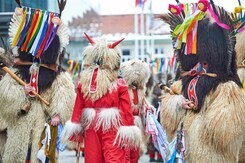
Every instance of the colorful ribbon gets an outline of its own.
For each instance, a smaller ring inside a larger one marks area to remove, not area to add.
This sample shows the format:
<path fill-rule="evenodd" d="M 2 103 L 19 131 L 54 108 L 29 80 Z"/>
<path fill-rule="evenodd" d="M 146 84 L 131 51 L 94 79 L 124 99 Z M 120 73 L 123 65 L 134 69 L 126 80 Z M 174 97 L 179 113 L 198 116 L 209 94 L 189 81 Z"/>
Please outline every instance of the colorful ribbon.
<path fill-rule="evenodd" d="M 12 43 L 12 46 L 19 46 L 21 50 L 29 53 L 35 56 L 37 55 L 39 58 L 41 55 L 50 45 L 57 32 L 59 25 L 54 24 L 52 21 L 53 17 L 55 16 L 59 17 L 59 14 L 38 9 L 33 9 L 25 7 L 21 22 L 19 26 L 15 36 Z"/>

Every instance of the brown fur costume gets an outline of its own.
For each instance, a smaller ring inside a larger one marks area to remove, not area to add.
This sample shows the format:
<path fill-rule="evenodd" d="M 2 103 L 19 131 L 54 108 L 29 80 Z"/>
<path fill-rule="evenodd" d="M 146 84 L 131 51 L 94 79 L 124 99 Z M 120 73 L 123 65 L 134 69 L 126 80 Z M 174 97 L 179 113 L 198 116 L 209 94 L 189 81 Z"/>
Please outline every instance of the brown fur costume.
<path fill-rule="evenodd" d="M 181 95 L 167 95 L 162 98 L 161 105 L 161 122 L 165 129 L 171 141 L 179 129 L 182 122 L 184 123 L 184 128 L 186 139 L 185 161 L 193 163 L 233 163 L 238 162 L 238 157 L 244 136 L 245 122 L 245 112 L 244 108 L 245 102 L 245 96 L 241 89 L 241 84 L 236 72 L 235 53 L 234 48 L 235 42 L 235 38 L 232 32 L 233 29 L 227 30 L 221 28 L 206 15 L 202 20 L 198 21 L 197 36 L 197 55 L 184 55 L 184 43 L 181 49 L 177 50 L 181 65 L 182 71 L 190 71 L 198 62 L 208 64 L 207 73 L 213 73 L 217 75 L 215 78 L 208 75 L 201 75 L 195 87 L 197 97 L 199 101 L 196 110 L 182 110 L 181 105 L 183 99 L 187 98 L 188 87 L 190 82 L 195 76 L 183 76 L 180 82 L 171 87 Z M 232 22 L 228 14 L 222 9 L 217 8 L 219 20 L 227 25 L 232 26 Z M 178 15 L 170 14 L 171 19 L 167 19 L 173 31 L 177 24 L 182 24 L 182 14 Z"/>
<path fill-rule="evenodd" d="M 5 145 L 7 138 L 7 132 L 6 128 L 7 128 L 6 122 L 1 119 L 0 120 L 0 125 L 1 123 L 0 130 L 0 162 L 1 162 L 4 151 Z M 7 47 L 6 49 L 0 48 L 0 64 L 2 63 L 3 65 L 2 66 L 9 66 L 13 65 L 13 57 L 11 53 L 7 50 Z M 0 67 L 0 81 L 6 73 L 6 72 L 1 69 L 1 66 Z"/>
<path fill-rule="evenodd" d="M 39 94 L 50 103 L 49 107 L 36 98 L 32 98 L 25 94 L 24 87 L 21 85 L 8 74 L 6 74 L 0 82 L 0 122 L 5 122 L 7 129 L 7 139 L 3 156 L 3 163 L 23 163 L 27 160 L 28 147 L 31 151 L 30 162 L 35 163 L 40 161 L 37 157 L 39 147 L 38 143 L 41 137 L 45 122 L 50 118 L 58 114 L 60 117 L 61 123 L 64 124 L 70 117 L 72 113 L 72 109 L 75 98 L 75 94 L 74 85 L 68 73 L 62 70 L 61 63 L 63 56 L 62 50 L 68 42 L 68 38 L 63 38 L 69 35 L 64 33 L 65 29 L 64 24 L 61 23 L 57 32 L 49 47 L 44 51 L 39 59 L 41 59 L 41 64 L 50 65 L 58 64 L 58 70 L 54 71 L 49 68 L 40 66 L 39 69 L 38 82 Z M 30 74 L 29 72 L 31 65 L 24 65 L 18 64 L 11 68 L 14 73 L 27 83 L 30 83 Z M 22 15 L 14 14 L 12 21 L 10 24 L 10 43 L 17 32 L 13 29 L 18 29 L 18 25 L 22 19 Z M 24 51 L 23 52 L 19 46 L 18 59 L 24 63 L 33 62 L 38 58 Z M 25 115 L 20 111 L 26 104 L 30 104 L 30 110 Z"/>
<path fill-rule="evenodd" d="M 236 44 L 235 49 L 237 53 L 237 60 L 238 70 L 237 72 L 241 81 L 244 80 L 245 80 L 245 50 L 244 41 L 245 33 L 244 31 L 242 32 L 237 34 L 236 36 L 237 40 Z M 239 155 L 239 162 L 244 163 L 245 161 L 245 141 L 244 141 L 243 140 L 243 145 Z M 243 89 L 244 91 L 244 88 Z M 245 140 L 245 137 L 244 139 Z"/>

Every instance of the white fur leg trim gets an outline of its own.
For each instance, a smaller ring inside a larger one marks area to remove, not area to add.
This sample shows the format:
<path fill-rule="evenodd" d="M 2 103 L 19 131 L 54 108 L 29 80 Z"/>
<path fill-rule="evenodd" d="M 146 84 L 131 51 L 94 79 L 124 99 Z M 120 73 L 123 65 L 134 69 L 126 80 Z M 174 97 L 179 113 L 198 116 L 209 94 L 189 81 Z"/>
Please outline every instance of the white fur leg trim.
<path fill-rule="evenodd" d="M 142 121 L 140 116 L 134 116 L 134 124 L 142 130 L 144 130 L 143 127 Z"/>
<path fill-rule="evenodd" d="M 114 142 L 114 146 L 117 142 L 119 146 L 122 146 L 132 148 L 138 148 L 142 142 L 142 137 L 141 130 L 136 126 L 122 126 L 118 129 L 117 133 L 116 138 Z"/>
<path fill-rule="evenodd" d="M 82 130 L 82 128 L 81 124 L 77 124 L 70 121 L 67 121 L 61 134 L 61 142 L 64 143 L 69 142 L 69 139 L 71 136 L 79 134 Z"/>
<path fill-rule="evenodd" d="M 119 109 L 115 108 L 105 108 L 107 109 L 102 109 L 99 114 L 95 128 L 97 131 L 102 125 L 103 132 L 105 132 L 112 128 L 113 127 L 118 129 L 121 124 L 121 118 L 120 114 Z"/>
<path fill-rule="evenodd" d="M 95 117 L 96 113 L 94 109 L 92 108 L 86 108 L 83 112 L 81 121 L 82 125 L 82 126 L 84 129 L 85 130 L 89 128 L 91 124 Z"/>

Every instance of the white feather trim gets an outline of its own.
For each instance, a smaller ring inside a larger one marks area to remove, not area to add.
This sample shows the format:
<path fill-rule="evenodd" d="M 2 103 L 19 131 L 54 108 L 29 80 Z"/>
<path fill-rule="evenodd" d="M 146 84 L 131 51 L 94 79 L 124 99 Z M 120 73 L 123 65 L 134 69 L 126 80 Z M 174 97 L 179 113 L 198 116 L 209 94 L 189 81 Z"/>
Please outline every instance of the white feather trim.
<path fill-rule="evenodd" d="M 69 43 L 69 37 L 68 30 L 67 26 L 63 23 L 61 23 L 58 29 L 57 34 L 59 37 L 61 46 L 60 44 L 61 49 L 62 48 L 68 45 Z"/>
<path fill-rule="evenodd" d="M 140 129 L 136 126 L 121 126 L 117 132 L 116 139 L 115 137 L 114 145 L 117 144 L 120 146 L 125 147 L 134 148 L 139 148 L 142 142 L 142 135 Z"/>
<path fill-rule="evenodd" d="M 83 111 L 82 116 L 81 122 L 84 129 L 85 130 L 89 128 L 91 124 L 95 117 L 96 113 L 94 109 L 92 108 L 87 108 Z"/>
<path fill-rule="evenodd" d="M 77 124 L 72 122 L 70 121 L 71 120 L 67 121 L 61 134 L 61 142 L 64 143 L 68 142 L 70 137 L 74 135 L 78 135 L 82 130 L 82 128 L 81 124 Z"/>
<path fill-rule="evenodd" d="M 23 16 L 24 15 L 18 15 L 14 13 L 9 26 L 9 37 L 11 45 L 17 32 L 21 23 Z M 58 29 L 57 34 L 59 36 L 60 44 L 61 49 L 69 44 L 69 37 L 68 30 L 67 26 L 63 23 L 61 23 Z"/>
<path fill-rule="evenodd" d="M 121 118 L 119 110 L 116 108 L 105 108 L 107 109 L 102 109 L 99 114 L 95 128 L 95 130 L 98 130 L 102 125 L 102 128 L 103 132 L 108 131 L 110 128 L 115 127 L 113 128 L 118 128 L 121 124 Z"/>
<path fill-rule="evenodd" d="M 11 21 L 9 27 L 9 36 L 10 42 L 12 45 L 12 43 L 17 32 L 21 23 L 23 16 L 24 15 L 19 15 L 19 16 L 14 13 L 12 19 L 11 17 Z"/>

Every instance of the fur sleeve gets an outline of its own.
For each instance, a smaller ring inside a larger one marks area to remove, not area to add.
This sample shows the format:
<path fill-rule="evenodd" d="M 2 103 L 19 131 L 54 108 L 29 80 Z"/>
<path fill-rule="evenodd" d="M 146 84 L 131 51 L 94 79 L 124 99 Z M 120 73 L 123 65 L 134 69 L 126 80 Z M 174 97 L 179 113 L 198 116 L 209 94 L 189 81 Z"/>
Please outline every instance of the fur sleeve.
<path fill-rule="evenodd" d="M 174 95 L 166 94 L 166 95 L 162 97 L 160 105 L 160 117 L 161 123 L 165 129 L 168 135 L 169 140 L 171 140 L 174 136 L 182 118 L 184 117 L 185 110 L 181 108 L 181 103 L 184 99 L 185 98 L 181 95 Z"/>
<path fill-rule="evenodd" d="M 214 145 L 218 149 L 232 149 L 232 146 L 238 149 L 241 144 L 236 144 L 235 141 L 241 139 L 243 135 L 245 127 L 245 108 L 244 110 L 245 102 L 245 96 L 242 90 L 233 82 L 228 82 L 219 85 L 214 93 L 210 97 L 211 104 L 208 105 L 206 110 L 204 114 L 204 128 L 202 129 L 201 140 L 206 141 L 207 144 L 210 143 Z"/>
<path fill-rule="evenodd" d="M 76 94 L 75 93 L 75 88 L 71 78 L 70 77 L 66 72 L 61 72 L 61 73 L 57 78 L 55 82 L 53 83 L 52 88 L 53 92 L 52 99 L 50 103 L 50 107 L 52 115 L 57 114 L 59 114 L 63 125 L 64 125 L 66 121 L 68 121 L 71 117 Z"/>
<path fill-rule="evenodd" d="M 0 82 L 0 117 L 8 121 L 17 120 L 17 119 L 22 107 L 27 103 L 27 99 L 24 91 L 24 87 L 15 81 L 10 75 L 6 74 L 2 80 Z"/>

